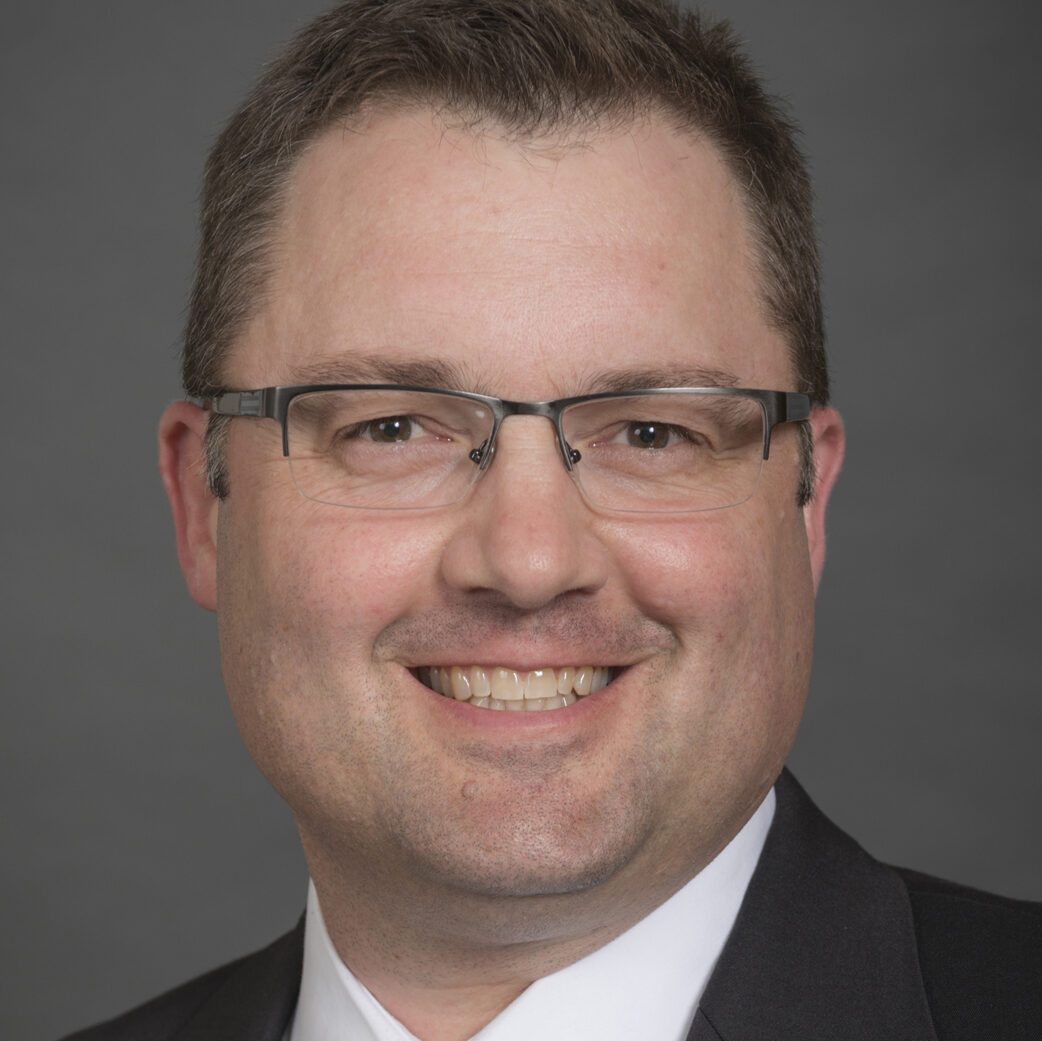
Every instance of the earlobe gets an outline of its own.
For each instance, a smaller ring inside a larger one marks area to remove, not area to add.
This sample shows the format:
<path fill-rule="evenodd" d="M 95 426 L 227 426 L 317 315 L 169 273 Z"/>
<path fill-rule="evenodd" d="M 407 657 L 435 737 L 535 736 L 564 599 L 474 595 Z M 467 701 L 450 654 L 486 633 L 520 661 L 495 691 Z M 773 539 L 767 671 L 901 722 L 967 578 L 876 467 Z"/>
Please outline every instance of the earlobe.
<path fill-rule="evenodd" d="M 180 565 L 192 597 L 201 607 L 216 611 L 216 552 L 218 500 L 210 491 L 207 483 L 205 461 L 205 436 L 209 415 L 205 410 L 187 401 L 179 401 L 169 406 L 161 419 L 159 430 L 159 467 L 173 515 Z"/>
<path fill-rule="evenodd" d="M 814 442 L 813 458 L 815 475 L 814 482 L 814 491 L 811 501 L 804 506 L 804 519 L 815 589 L 819 586 L 825 559 L 825 521 L 826 509 L 831 492 L 842 467 L 845 449 L 845 433 L 841 417 L 835 410 L 825 407 L 813 408 L 810 419 Z"/>

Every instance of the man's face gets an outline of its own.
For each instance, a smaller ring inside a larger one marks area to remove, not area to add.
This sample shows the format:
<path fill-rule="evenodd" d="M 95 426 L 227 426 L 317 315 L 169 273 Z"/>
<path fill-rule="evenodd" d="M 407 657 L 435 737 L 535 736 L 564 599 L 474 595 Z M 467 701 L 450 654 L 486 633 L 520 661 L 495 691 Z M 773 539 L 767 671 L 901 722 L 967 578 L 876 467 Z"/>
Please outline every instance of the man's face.
<path fill-rule="evenodd" d="M 218 511 L 215 578 L 205 553 L 187 568 L 196 598 L 209 605 L 216 594 L 225 680 L 243 737 L 258 763 L 295 812 L 309 858 L 349 871 L 491 894 L 572 892 L 598 884 L 671 890 L 703 866 L 741 826 L 774 780 L 791 746 L 807 689 L 824 494 L 807 511 L 797 507 L 798 449 L 794 426 L 779 427 L 754 498 L 736 508 L 686 515 L 609 514 L 589 508 L 563 466 L 551 424 L 541 417 L 512 417 L 500 432 L 495 460 L 465 501 L 441 510 L 389 512 L 340 508 L 305 500 L 295 489 L 273 421 L 236 420 L 227 442 L 230 495 Z M 296 170 L 275 244 L 276 269 L 263 306 L 228 359 L 225 384 L 236 389 L 305 382 L 425 381 L 433 368 L 454 370 L 465 388 L 517 400 L 546 400 L 621 385 L 733 380 L 736 386 L 796 390 L 783 339 L 764 319 L 739 192 L 712 148 L 653 123 L 577 144 L 509 143 L 495 135 L 447 128 L 424 112 L 404 112 L 321 137 Z M 608 687 L 567 707 L 539 712 L 494 711 L 456 702 L 420 682 L 432 666 L 518 670 L 600 667 L 611 670 Z M 826 470 L 838 449 L 838 427 L 821 412 Z"/>

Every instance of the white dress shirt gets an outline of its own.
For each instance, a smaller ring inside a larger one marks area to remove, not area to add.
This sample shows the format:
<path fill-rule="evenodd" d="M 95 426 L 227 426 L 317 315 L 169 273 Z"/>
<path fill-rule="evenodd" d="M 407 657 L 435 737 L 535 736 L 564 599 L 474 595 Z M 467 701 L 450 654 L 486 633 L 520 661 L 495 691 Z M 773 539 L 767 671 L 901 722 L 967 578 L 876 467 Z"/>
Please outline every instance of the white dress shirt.
<path fill-rule="evenodd" d="M 775 798 L 773 789 L 740 832 L 703 871 L 641 921 L 609 943 L 576 962 L 533 983 L 470 1041 L 684 1041 L 707 982 L 730 932 L 760 854 L 774 813 Z M 303 972 L 297 1011 L 283 1041 L 418 1041 L 377 1000 L 340 960 L 327 932 L 313 884 L 308 887 Z"/>

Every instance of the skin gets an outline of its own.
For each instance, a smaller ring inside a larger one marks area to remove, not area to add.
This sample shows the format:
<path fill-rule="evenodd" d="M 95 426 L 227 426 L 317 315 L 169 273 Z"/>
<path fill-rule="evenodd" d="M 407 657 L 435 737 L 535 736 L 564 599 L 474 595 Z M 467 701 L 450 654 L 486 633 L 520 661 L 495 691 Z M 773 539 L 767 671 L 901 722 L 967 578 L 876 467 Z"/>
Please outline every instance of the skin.
<path fill-rule="evenodd" d="M 843 455 L 843 427 L 830 409 L 813 412 L 818 486 L 811 505 L 797 508 L 798 451 L 795 427 L 779 427 L 756 494 L 739 508 L 685 516 L 613 515 L 588 508 L 563 466 L 549 422 L 536 416 L 508 418 L 492 465 L 464 502 L 441 510 L 395 513 L 341 509 L 309 502 L 295 491 L 273 421 L 236 420 L 227 441 L 231 494 L 218 505 L 200 475 L 205 414 L 184 401 L 170 407 L 160 428 L 161 468 L 174 510 L 181 564 L 194 599 L 218 614 L 224 676 L 239 727 L 253 758 L 293 809 L 331 936 L 342 958 L 392 1013 L 425 1041 L 468 1038 L 531 982 L 597 948 L 633 924 L 695 875 L 742 827 L 778 775 L 795 736 L 809 681 L 815 591 L 824 559 L 824 508 Z M 730 375 L 738 386 L 796 390 L 783 339 L 765 320 L 740 193 L 713 148 L 654 121 L 585 140 L 509 142 L 494 132 L 449 128 L 424 111 L 404 111 L 319 138 L 295 173 L 276 243 L 278 264 L 264 301 L 227 360 L 228 387 L 370 377 L 366 355 L 404 364 L 448 362 L 465 388 L 526 401 L 596 391 L 598 374 L 655 369 L 677 380 L 698 369 Z M 534 668 L 595 664 L 624 670 L 605 690 L 569 708 L 545 713 L 495 713 L 433 695 L 409 670 L 451 664 Z"/>

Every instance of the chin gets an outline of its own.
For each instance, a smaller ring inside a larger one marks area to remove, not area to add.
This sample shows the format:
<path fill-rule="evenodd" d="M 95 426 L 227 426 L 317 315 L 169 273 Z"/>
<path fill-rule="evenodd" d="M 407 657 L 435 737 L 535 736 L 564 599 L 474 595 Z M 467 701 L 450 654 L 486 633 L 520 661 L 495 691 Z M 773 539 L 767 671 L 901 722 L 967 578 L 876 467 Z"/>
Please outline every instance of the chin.
<path fill-rule="evenodd" d="M 398 835 L 415 868 L 431 881 L 459 892 L 490 897 L 530 897 L 572 894 L 591 890 L 613 878 L 637 856 L 649 836 L 643 817 L 628 811 L 605 821 L 603 814 L 578 820 L 571 814 L 555 815 L 546 806 L 547 813 L 511 813 L 500 808 L 494 819 L 474 828 L 472 820 L 454 828 L 447 820 L 438 828 L 408 829 Z"/>
<path fill-rule="evenodd" d="M 427 870 L 439 883 L 473 895 L 497 898 L 553 896 L 579 893 L 591 890 L 613 877 L 629 861 L 628 857 L 619 855 L 609 856 L 599 855 L 573 859 L 556 858 L 525 851 L 516 856 L 499 856 L 479 862 L 469 858 L 461 863 L 457 857 L 452 862 L 426 863 Z"/>

